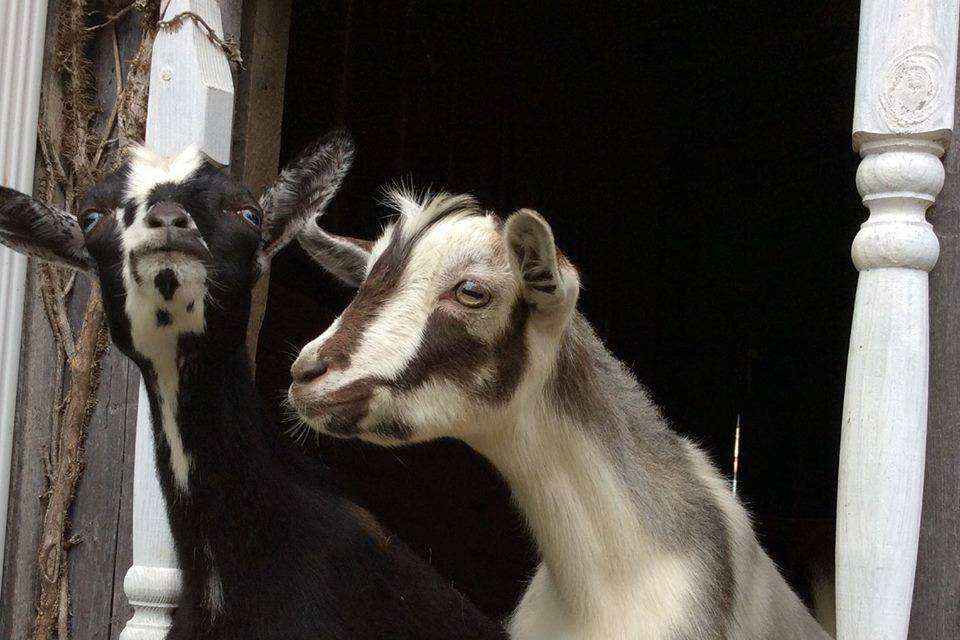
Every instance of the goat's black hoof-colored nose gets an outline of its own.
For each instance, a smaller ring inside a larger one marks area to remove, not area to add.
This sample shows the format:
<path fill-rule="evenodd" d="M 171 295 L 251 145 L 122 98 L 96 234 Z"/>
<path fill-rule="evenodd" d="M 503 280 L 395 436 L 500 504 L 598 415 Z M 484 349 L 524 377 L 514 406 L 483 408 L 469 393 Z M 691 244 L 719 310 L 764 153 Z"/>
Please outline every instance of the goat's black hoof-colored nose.
<path fill-rule="evenodd" d="M 316 379 L 326 374 L 328 370 L 329 366 L 326 358 L 315 358 L 304 361 L 296 361 L 291 369 L 291 374 L 295 382 L 302 383 L 306 383 Z"/>
<path fill-rule="evenodd" d="M 150 228 L 189 228 L 190 219 L 186 211 L 178 204 L 167 202 L 162 202 L 154 205 L 148 212 L 145 218 L 145 224 Z"/>

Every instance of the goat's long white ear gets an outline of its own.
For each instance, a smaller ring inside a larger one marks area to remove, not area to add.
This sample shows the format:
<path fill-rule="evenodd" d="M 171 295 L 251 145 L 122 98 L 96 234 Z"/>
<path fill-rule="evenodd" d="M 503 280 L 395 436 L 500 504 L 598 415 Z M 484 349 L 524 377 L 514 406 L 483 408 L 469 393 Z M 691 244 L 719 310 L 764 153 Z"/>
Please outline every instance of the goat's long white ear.
<path fill-rule="evenodd" d="M 372 242 L 345 236 L 340 236 L 324 231 L 319 225 L 321 216 L 317 216 L 312 223 L 307 224 L 298 236 L 298 241 L 312 259 L 333 275 L 345 285 L 356 288 L 361 285 L 366 276 L 366 271 L 372 249 Z"/>
<path fill-rule="evenodd" d="M 522 296 L 526 301 L 544 310 L 575 304 L 579 289 L 579 282 L 575 269 L 557 252 L 551 227 L 538 212 L 528 209 L 520 209 L 509 216 L 503 228 L 503 236 L 507 247 L 511 266 L 520 284 Z"/>
<path fill-rule="evenodd" d="M 20 192 L 0 186 L 0 243 L 18 252 L 86 272 L 92 271 L 93 262 L 86 249 L 84 236 L 75 216 L 67 212 L 49 207 Z"/>
<path fill-rule="evenodd" d="M 327 134 L 309 146 L 294 160 L 285 167 L 273 184 L 266 189 L 259 200 L 264 213 L 264 219 L 259 261 L 262 267 L 302 229 L 311 219 L 324 212 L 328 204 L 340 187 L 350 168 L 355 154 L 354 140 L 344 131 L 336 130 Z"/>

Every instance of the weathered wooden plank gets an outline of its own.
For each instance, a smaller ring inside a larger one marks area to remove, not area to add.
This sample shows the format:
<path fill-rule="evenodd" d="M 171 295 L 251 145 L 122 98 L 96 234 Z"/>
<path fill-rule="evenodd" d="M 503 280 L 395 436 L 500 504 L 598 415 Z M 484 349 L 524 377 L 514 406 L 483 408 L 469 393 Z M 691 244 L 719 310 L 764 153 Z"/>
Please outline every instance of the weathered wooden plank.
<path fill-rule="evenodd" d="M 230 171 L 257 194 L 277 175 L 280 150 L 280 130 L 282 119 L 291 10 L 291 0 L 247 0 L 243 3 L 241 41 L 241 52 L 247 68 L 239 74 Z"/>
<path fill-rule="evenodd" d="M 71 583 L 71 636 L 77 640 L 95 639 L 104 640 L 110 637 L 115 591 L 122 590 L 114 583 L 118 546 L 118 526 L 124 493 L 124 468 L 128 427 L 127 416 L 131 407 L 135 410 L 137 399 L 127 393 L 128 386 L 137 384 L 139 374 L 116 348 L 111 347 L 104 358 L 97 407 L 87 431 L 85 447 L 86 465 L 72 509 L 71 526 L 81 543 L 68 555 Z M 108 28 L 94 42 L 92 55 L 100 107 L 98 126 L 104 127 L 116 101 L 117 85 L 112 35 Z M 125 61 L 133 58 L 140 43 L 140 19 L 135 17 L 115 23 L 121 71 Z M 84 306 L 76 305 L 75 311 L 80 315 L 85 307 L 87 283 L 75 296 L 84 301 Z"/>
<path fill-rule="evenodd" d="M 280 150 L 282 118 L 292 0 L 247 0 L 225 3 L 225 29 L 228 28 L 228 15 L 232 21 L 241 4 L 241 52 L 246 68 L 237 78 L 237 96 L 231 157 L 231 172 L 258 195 L 277 174 Z M 247 344 L 252 362 L 256 363 L 256 350 L 269 290 L 269 274 L 265 274 L 254 288 Z"/>
<path fill-rule="evenodd" d="M 3 601 L 0 605 L 0 637 L 12 640 L 25 640 L 34 618 L 37 586 L 35 565 L 40 533 L 40 497 L 45 481 L 42 459 L 53 429 L 50 399 L 54 394 L 56 367 L 52 351 L 54 339 L 45 317 L 37 280 L 37 263 L 32 260 L 28 270 L 27 290 L 15 428 L 16 437 L 13 454 L 6 551 L 4 561 Z"/>
<path fill-rule="evenodd" d="M 960 361 L 960 211 L 960 125 L 955 123 L 953 133 L 954 143 L 944 159 L 946 177 L 943 190 L 928 215 L 940 242 L 939 262 L 930 275 L 930 390 L 925 481 L 920 538 L 910 631 L 910 637 L 918 640 L 960 638 Z"/>
<path fill-rule="evenodd" d="M 221 20 L 224 37 L 228 39 L 231 38 L 240 39 L 242 15 L 244 5 L 246 4 L 244 0 L 219 0 L 221 15 Z M 236 69 L 234 69 L 235 74 L 234 79 L 236 82 Z"/>
<path fill-rule="evenodd" d="M 109 639 L 113 615 L 119 522 L 123 493 L 122 489 L 128 405 L 136 403 L 136 397 L 128 394 L 131 379 L 138 380 L 137 372 L 128 366 L 129 360 L 113 347 L 104 358 L 99 402 L 89 427 L 85 445 L 86 465 L 83 479 L 76 496 L 71 523 L 73 533 L 79 537 L 79 544 L 71 550 L 69 557 L 71 582 L 72 638 L 77 639 Z"/>

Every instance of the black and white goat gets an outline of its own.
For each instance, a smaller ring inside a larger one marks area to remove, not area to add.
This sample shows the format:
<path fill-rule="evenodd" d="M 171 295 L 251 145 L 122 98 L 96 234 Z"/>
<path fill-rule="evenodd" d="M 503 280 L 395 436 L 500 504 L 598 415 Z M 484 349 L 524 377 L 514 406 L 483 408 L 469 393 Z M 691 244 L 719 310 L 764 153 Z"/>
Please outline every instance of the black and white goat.
<path fill-rule="evenodd" d="M 134 150 L 120 170 L 108 176 L 87 193 L 77 214 L 51 209 L 16 191 L 0 187 L 0 242 L 24 253 L 68 265 L 91 275 L 100 284 L 113 342 L 139 366 L 148 389 L 156 441 L 158 470 L 185 584 L 168 638 L 172 640 L 344 640 L 497 638 L 504 634 L 411 551 L 385 534 L 370 514 L 341 496 L 328 479 L 296 479 L 276 453 L 267 417 L 252 384 L 244 343 L 252 286 L 268 260 L 317 212 L 322 212 L 347 172 L 355 150 L 348 136 L 334 132 L 316 143 L 286 169 L 259 202 L 194 148 L 165 159 L 145 149 Z"/>
<path fill-rule="evenodd" d="M 646 392 L 620 361 L 610 354 L 575 307 L 580 289 L 577 271 L 556 249 L 551 229 L 537 212 L 520 209 L 504 221 L 466 196 L 441 195 L 421 200 L 396 192 L 391 199 L 401 215 L 374 244 L 328 234 L 311 224 L 299 239 L 317 261 L 346 282 L 360 287 L 356 297 L 329 329 L 302 350 L 294 366 L 289 399 L 305 421 L 326 434 L 394 445 L 447 436 L 459 438 L 492 461 L 506 478 L 538 544 L 543 561 L 511 620 L 511 636 L 523 640 L 822 640 L 828 638 L 758 544 L 746 512 L 704 453 L 672 430 Z"/>

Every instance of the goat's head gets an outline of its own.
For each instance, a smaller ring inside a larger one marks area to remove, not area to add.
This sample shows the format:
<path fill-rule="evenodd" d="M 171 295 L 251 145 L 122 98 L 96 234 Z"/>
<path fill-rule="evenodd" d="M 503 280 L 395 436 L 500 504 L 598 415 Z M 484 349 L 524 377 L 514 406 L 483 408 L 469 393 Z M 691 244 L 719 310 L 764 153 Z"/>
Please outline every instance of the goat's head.
<path fill-rule="evenodd" d="M 258 201 L 242 186 L 193 147 L 172 158 L 163 158 L 145 148 L 134 148 L 117 171 L 106 176 L 83 196 L 75 213 L 50 208 L 19 192 L 0 187 L 0 242 L 23 253 L 72 267 L 95 277 L 101 288 L 113 339 L 128 356 L 147 355 L 160 338 L 202 333 L 213 340 L 242 338 L 248 316 L 251 287 L 270 260 L 316 213 L 322 212 L 343 179 L 353 157 L 353 143 L 344 133 L 334 132 L 317 141 L 284 170 Z"/>
<path fill-rule="evenodd" d="M 353 301 L 323 334 L 303 348 L 292 369 L 291 404 L 308 424 L 333 436 L 356 437 L 389 445 L 446 436 L 469 438 L 482 425 L 497 425 L 490 413 L 509 412 L 520 386 L 541 385 L 545 374 L 535 370 L 541 350 L 555 349 L 575 306 L 580 284 L 575 269 L 557 252 L 549 225 L 533 210 L 519 210 L 504 220 L 479 208 L 473 197 L 442 194 L 421 201 L 399 192 L 390 197 L 400 216 L 374 244 L 324 233 L 317 225 L 307 225 L 299 239 L 313 258 L 346 283 L 360 287 Z"/>

